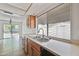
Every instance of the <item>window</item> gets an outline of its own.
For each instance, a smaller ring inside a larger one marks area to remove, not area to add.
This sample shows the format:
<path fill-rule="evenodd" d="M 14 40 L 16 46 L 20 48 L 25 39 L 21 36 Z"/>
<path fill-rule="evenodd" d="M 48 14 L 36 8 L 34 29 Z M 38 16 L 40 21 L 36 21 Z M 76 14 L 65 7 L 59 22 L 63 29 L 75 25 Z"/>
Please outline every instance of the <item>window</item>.
<path fill-rule="evenodd" d="M 3 34 L 4 38 L 11 38 L 13 35 L 14 39 L 16 36 L 19 40 L 19 24 L 11 24 L 13 25 L 9 24 L 4 24 L 4 36 Z"/>
<path fill-rule="evenodd" d="M 60 38 L 66 39 L 70 39 L 70 21 L 66 21 L 68 22 L 62 22 L 53 24 L 49 24 L 49 33 L 48 31 L 49 36 Z"/>
<path fill-rule="evenodd" d="M 38 27 L 38 31 L 41 27 L 44 31 L 44 35 L 48 36 L 47 35 L 47 24 L 43 25 L 44 24 L 39 24 Z M 40 30 L 39 34 L 42 34 L 42 30 Z"/>

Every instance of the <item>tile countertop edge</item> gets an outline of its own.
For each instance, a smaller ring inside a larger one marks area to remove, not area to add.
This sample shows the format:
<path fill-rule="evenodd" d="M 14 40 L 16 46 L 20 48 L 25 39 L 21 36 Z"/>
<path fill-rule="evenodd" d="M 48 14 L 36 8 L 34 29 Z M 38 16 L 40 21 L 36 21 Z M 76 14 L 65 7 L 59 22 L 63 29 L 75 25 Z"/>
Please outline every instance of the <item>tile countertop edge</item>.
<path fill-rule="evenodd" d="M 43 43 L 36 40 L 31 37 L 32 36 L 26 35 L 26 38 L 28 38 L 35 42 L 36 43 L 43 47 L 50 52 L 53 53 L 58 56 L 60 55 L 61 56 L 79 56 L 79 46 L 77 45 L 75 45 L 63 42 L 51 39 L 49 42 Z M 61 48 L 60 49 L 60 47 L 61 47 Z"/>

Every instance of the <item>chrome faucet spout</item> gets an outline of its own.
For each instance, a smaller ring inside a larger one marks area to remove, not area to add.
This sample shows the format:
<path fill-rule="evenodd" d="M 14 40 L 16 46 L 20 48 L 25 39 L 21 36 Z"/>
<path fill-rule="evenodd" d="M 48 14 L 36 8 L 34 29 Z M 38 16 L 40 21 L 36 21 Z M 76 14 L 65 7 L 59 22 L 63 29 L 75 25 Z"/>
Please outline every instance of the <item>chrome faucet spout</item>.
<path fill-rule="evenodd" d="M 42 30 L 42 38 L 44 38 L 44 30 L 45 29 L 41 28 L 37 31 L 37 33 L 41 32 L 39 31 Z"/>

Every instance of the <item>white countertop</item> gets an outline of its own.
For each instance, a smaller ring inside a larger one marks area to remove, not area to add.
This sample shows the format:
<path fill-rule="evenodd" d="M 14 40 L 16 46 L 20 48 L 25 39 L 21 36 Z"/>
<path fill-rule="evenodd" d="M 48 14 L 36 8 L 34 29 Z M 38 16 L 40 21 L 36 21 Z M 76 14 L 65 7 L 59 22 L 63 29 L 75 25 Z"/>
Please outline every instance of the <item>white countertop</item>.
<path fill-rule="evenodd" d="M 70 44 L 63 42 L 55 40 L 52 39 L 47 42 L 40 42 L 34 39 L 30 36 L 25 36 L 31 39 L 33 41 L 40 45 L 48 50 L 50 50 L 53 54 L 53 52 L 61 56 L 79 56 L 79 46 L 77 45 Z"/>

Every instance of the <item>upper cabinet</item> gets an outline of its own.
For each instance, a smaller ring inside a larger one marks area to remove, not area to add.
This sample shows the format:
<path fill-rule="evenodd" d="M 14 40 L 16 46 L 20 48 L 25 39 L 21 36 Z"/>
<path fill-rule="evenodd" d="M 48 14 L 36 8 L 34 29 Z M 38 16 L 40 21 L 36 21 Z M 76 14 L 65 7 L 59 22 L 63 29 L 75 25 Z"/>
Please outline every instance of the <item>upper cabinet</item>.
<path fill-rule="evenodd" d="M 36 28 L 36 16 L 35 16 L 29 15 L 31 16 L 28 16 L 27 22 L 27 26 L 30 28 Z"/>

